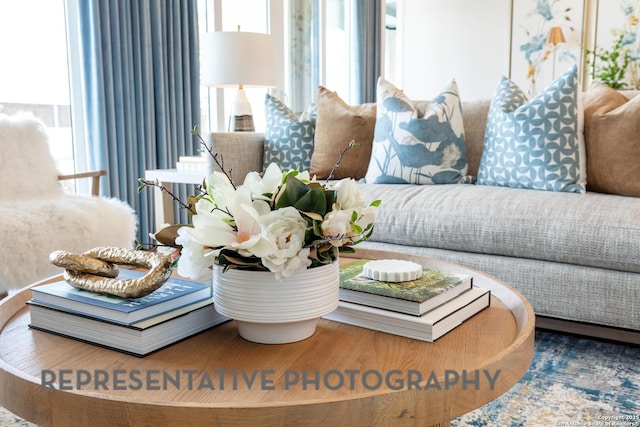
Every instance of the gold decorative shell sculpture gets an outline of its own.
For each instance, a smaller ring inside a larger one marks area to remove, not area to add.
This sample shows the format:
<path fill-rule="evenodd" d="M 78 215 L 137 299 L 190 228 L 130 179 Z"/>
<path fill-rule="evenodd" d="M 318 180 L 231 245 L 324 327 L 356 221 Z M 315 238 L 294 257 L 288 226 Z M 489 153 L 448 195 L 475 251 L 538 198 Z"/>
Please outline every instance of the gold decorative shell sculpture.
<path fill-rule="evenodd" d="M 81 254 L 76 254 L 63 251 L 55 251 L 51 253 L 49 258 L 51 263 L 59 267 L 65 268 L 63 276 L 66 281 L 76 288 L 112 295 L 124 298 L 137 298 L 145 296 L 159 288 L 171 277 L 171 262 L 169 258 L 159 253 L 115 247 L 104 246 L 92 249 Z M 131 280 L 117 279 L 119 271 L 116 264 L 145 268 L 149 270 L 143 277 Z"/>

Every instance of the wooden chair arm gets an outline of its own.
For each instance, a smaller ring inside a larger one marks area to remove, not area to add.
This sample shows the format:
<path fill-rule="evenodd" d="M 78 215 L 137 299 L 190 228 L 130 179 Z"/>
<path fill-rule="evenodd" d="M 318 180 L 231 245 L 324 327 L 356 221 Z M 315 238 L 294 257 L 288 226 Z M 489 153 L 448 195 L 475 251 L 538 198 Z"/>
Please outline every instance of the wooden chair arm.
<path fill-rule="evenodd" d="M 93 171 L 74 174 L 66 175 L 59 175 L 57 180 L 64 180 L 86 178 L 92 178 L 92 187 L 91 194 L 98 197 L 99 193 L 100 177 L 108 175 L 106 170 L 96 170 L 98 171 Z"/>

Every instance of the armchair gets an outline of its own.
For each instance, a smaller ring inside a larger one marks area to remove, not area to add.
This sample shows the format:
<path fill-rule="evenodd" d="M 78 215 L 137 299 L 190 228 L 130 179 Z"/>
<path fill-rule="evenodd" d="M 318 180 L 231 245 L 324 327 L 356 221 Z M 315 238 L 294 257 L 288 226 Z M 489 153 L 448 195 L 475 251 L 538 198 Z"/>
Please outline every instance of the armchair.
<path fill-rule="evenodd" d="M 88 172 L 70 175 L 59 175 L 49 149 L 47 132 L 43 123 L 28 113 L 9 116 L 0 114 L 0 224 L 4 238 L 0 247 L 0 295 L 10 289 L 19 288 L 60 272 L 59 268 L 50 264 L 49 255 L 54 249 L 80 253 L 97 246 L 109 245 L 130 248 L 133 244 L 137 227 L 137 216 L 129 205 L 115 198 L 99 197 L 99 180 L 107 171 Z M 92 178 L 92 195 L 70 194 L 63 190 L 60 180 Z"/>

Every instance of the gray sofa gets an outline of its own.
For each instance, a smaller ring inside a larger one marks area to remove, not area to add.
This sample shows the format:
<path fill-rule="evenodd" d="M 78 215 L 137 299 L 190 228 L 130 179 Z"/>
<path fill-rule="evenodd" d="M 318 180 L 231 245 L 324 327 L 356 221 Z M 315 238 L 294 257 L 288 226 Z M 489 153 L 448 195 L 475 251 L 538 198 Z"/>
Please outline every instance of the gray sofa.
<path fill-rule="evenodd" d="M 457 263 L 488 273 L 516 288 L 530 301 L 537 315 L 537 326 L 623 341 L 640 342 L 640 198 L 590 192 L 585 194 L 563 193 L 468 184 L 434 185 L 361 184 L 366 198 L 382 200 L 374 233 L 369 241 L 362 243 L 362 247 L 424 255 Z M 262 150 L 263 134 L 213 133 L 210 139 L 214 152 L 221 153 L 227 166 L 232 166 L 234 177 L 243 177 L 249 170 L 262 170 Z M 476 175 L 481 157 L 489 100 L 462 103 L 470 175 Z"/>

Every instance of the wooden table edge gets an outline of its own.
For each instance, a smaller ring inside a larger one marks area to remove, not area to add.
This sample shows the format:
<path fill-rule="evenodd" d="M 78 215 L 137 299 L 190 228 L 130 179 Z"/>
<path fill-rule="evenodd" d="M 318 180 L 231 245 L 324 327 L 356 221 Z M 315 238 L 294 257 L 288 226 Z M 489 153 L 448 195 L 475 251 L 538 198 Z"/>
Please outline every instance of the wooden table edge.
<path fill-rule="evenodd" d="M 434 268 L 457 270 L 463 269 L 472 272 L 478 286 L 487 287 L 511 310 L 518 325 L 516 339 L 506 348 L 481 364 L 470 368 L 493 370 L 499 369 L 506 364 L 510 365 L 510 381 L 480 398 L 477 402 L 476 408 L 488 403 L 501 395 L 517 383 L 529 368 L 533 355 L 535 317 L 532 307 L 524 297 L 516 290 L 494 278 L 476 270 L 444 261 L 418 256 L 366 249 L 357 251 L 355 255 L 360 258 L 400 256 L 421 263 L 426 263 Z M 0 404 L 23 418 L 46 424 L 49 415 L 31 407 L 29 402 L 35 395 L 38 399 L 55 401 L 62 405 L 62 401 L 75 402 L 80 406 L 80 401 L 87 400 L 93 403 L 106 400 L 110 403 L 118 402 L 132 410 L 136 407 L 158 409 L 165 408 L 166 402 L 153 402 L 110 396 L 107 400 L 103 394 L 73 390 L 63 391 L 42 387 L 39 378 L 28 375 L 0 359 Z M 56 280 L 58 276 L 35 283 L 0 301 L 0 332 L 14 315 L 24 309 L 26 301 L 31 297 L 29 288 Z M 353 402 L 370 400 L 371 411 L 381 407 L 376 403 L 379 399 L 401 401 L 407 399 L 418 399 L 420 391 L 405 389 L 391 392 L 388 390 L 378 393 L 341 399 L 331 403 L 349 405 Z M 183 415 L 222 409 L 233 409 L 233 405 L 211 407 L 206 404 L 182 402 L 175 406 L 168 407 L 170 412 L 183 413 Z M 455 396 L 442 399 L 448 400 L 447 418 L 451 419 L 469 412 L 468 408 L 456 405 Z M 437 417 L 432 420 L 445 426 L 449 420 Z M 297 402 L 288 402 L 284 404 L 277 402 L 280 407 L 295 406 Z M 237 411 L 249 411 L 253 409 L 242 406 Z M 254 409 L 265 410 L 264 405 Z M 313 404 L 303 406 L 310 409 Z M 186 425 L 183 418 L 180 425 Z"/>

